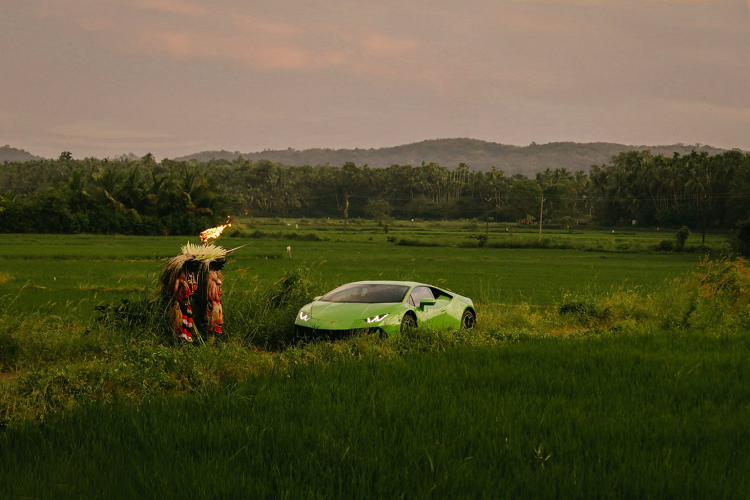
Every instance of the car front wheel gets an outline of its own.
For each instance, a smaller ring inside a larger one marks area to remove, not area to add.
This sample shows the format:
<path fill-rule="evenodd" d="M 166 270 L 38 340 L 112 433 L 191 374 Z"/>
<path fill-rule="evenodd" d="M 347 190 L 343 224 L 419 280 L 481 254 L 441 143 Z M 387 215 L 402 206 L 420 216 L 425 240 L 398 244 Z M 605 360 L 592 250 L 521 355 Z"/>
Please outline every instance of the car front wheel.
<path fill-rule="evenodd" d="M 416 320 L 412 314 L 407 313 L 404 316 L 401 323 L 401 332 L 414 329 L 418 326 L 417 325 Z"/>

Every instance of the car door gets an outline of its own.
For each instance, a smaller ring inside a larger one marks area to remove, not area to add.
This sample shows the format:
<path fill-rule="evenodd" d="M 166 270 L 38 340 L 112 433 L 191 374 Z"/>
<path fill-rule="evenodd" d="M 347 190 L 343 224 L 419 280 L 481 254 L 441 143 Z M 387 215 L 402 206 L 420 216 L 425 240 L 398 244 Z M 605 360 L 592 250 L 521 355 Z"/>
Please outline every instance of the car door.
<path fill-rule="evenodd" d="M 409 302 L 414 306 L 418 325 L 422 326 L 422 325 L 426 326 L 432 322 L 432 321 L 438 313 L 438 309 L 433 305 L 420 306 L 421 301 L 424 299 L 429 299 L 434 300 L 434 296 L 429 287 L 423 286 L 419 286 L 414 288 L 414 289 L 410 295 Z"/>
<path fill-rule="evenodd" d="M 432 287 L 430 289 L 436 301 L 434 308 L 434 314 L 431 320 L 433 326 L 438 328 L 449 327 L 455 327 L 456 320 L 451 314 L 449 310 L 453 297 L 442 290 Z"/>

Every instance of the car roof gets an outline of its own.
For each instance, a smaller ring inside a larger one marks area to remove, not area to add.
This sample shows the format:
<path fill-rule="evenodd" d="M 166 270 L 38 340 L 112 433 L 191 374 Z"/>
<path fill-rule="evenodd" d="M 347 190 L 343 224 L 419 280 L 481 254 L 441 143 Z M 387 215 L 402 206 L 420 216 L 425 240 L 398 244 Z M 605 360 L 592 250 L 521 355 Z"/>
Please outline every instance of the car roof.
<path fill-rule="evenodd" d="M 442 292 L 454 297 L 458 295 L 456 293 L 444 288 L 424 283 L 411 281 L 378 280 L 367 280 L 363 281 L 359 281 L 347 283 L 339 286 L 342 286 L 356 284 L 370 284 L 393 285 L 409 286 L 410 288 L 418 286 L 423 286 L 433 288 L 442 291 Z"/>
<path fill-rule="evenodd" d="M 410 281 L 400 281 L 378 280 L 370 280 L 366 281 L 359 281 L 355 282 L 347 283 L 347 285 L 356 284 L 370 284 L 393 285 L 398 285 L 411 287 L 418 286 L 433 286 L 422 283 Z"/>

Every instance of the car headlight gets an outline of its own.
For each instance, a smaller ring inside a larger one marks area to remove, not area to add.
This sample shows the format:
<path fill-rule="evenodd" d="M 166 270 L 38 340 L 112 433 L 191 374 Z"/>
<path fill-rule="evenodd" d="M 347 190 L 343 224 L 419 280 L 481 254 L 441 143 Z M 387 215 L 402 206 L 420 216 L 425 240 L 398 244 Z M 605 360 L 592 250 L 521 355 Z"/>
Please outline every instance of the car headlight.
<path fill-rule="evenodd" d="M 365 319 L 368 324 L 377 322 L 381 321 L 387 317 L 390 314 L 386 313 L 384 314 L 375 316 L 368 318 Z"/>
<path fill-rule="evenodd" d="M 303 321 L 308 321 L 310 318 L 308 314 L 303 311 L 300 311 L 299 314 L 299 319 Z"/>

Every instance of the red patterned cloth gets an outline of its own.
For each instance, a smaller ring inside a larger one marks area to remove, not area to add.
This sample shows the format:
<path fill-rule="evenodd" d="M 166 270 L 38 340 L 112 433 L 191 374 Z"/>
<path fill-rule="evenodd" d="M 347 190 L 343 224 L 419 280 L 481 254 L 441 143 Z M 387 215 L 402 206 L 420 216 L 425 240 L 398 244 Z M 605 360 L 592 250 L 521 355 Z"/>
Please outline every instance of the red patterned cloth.
<path fill-rule="evenodd" d="M 195 286 L 190 285 L 186 280 L 178 280 L 175 289 L 175 302 L 174 307 L 178 316 L 174 325 L 175 331 L 180 339 L 187 342 L 192 342 L 195 331 L 192 309 L 190 305 L 190 297 L 195 291 Z"/>

